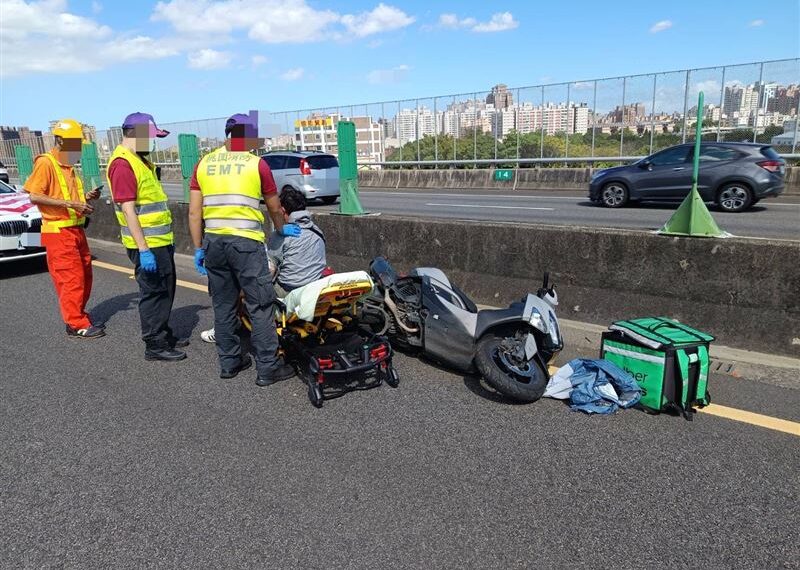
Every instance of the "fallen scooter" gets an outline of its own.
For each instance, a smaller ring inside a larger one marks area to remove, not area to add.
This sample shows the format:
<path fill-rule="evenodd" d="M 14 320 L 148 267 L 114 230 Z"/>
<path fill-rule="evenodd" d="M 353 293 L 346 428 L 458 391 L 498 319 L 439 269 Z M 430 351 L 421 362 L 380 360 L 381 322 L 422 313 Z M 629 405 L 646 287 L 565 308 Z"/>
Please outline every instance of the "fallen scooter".
<path fill-rule="evenodd" d="M 475 304 L 437 268 L 415 268 L 406 276 L 399 276 L 386 259 L 378 256 L 370 264 L 370 274 L 376 286 L 372 293 L 360 301 L 359 319 L 362 326 L 369 326 L 376 334 L 387 335 L 398 348 L 421 351 L 426 356 L 464 372 L 478 372 L 498 392 L 521 402 L 533 402 L 543 395 L 549 378 L 548 365 L 564 345 L 554 308 L 558 303 L 555 288 L 549 284 L 549 275 L 545 273 L 543 284 L 536 295 L 530 294 L 505 309 L 478 309 Z"/>

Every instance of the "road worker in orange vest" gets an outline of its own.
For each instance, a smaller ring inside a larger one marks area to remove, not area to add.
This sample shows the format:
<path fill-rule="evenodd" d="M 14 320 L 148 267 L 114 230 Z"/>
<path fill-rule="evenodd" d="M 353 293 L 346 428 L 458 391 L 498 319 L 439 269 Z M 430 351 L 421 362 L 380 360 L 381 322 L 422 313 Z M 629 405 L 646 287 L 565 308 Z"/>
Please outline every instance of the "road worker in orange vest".
<path fill-rule="evenodd" d="M 42 218 L 41 239 L 46 251 L 48 269 L 54 284 L 67 334 L 76 338 L 98 338 L 105 334 L 104 325 L 94 325 L 85 309 L 92 289 L 92 267 L 91 255 L 84 231 L 86 216 L 92 213 L 93 207 L 88 203 L 100 197 L 100 187 L 85 193 L 80 177 L 75 172 L 74 165 L 80 160 L 83 138 L 82 126 L 73 119 L 62 119 L 55 123 L 52 132 L 55 138 L 55 147 L 48 152 L 36 157 L 31 175 L 24 184 L 24 189 L 41 212 Z"/>

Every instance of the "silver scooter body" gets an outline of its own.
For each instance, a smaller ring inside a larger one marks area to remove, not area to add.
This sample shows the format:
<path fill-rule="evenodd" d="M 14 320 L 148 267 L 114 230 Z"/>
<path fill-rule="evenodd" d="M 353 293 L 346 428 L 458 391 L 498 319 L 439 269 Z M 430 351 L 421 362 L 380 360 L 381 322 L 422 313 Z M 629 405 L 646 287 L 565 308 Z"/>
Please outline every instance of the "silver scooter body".
<path fill-rule="evenodd" d="M 564 346 L 555 308 L 558 304 L 557 293 L 545 283 L 538 295 L 529 293 L 523 300 L 502 309 L 480 309 L 459 289 L 452 284 L 444 273 L 439 268 L 421 267 L 412 270 L 408 276 L 418 278 L 421 284 L 423 329 L 423 348 L 426 353 L 438 360 L 465 371 L 472 370 L 476 344 L 481 337 L 495 329 L 512 327 L 516 324 L 529 325 L 531 330 L 525 340 L 525 353 L 527 359 L 537 358 L 547 374 L 547 365 L 553 357 Z"/>

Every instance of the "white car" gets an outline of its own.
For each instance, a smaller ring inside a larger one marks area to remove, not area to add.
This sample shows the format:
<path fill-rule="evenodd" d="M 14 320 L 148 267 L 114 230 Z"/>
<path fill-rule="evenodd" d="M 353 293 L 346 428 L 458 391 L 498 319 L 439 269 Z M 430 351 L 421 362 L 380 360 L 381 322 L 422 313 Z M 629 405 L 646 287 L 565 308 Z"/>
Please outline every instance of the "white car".
<path fill-rule="evenodd" d="M 0 263 L 29 258 L 44 256 L 46 251 L 41 245 L 41 215 L 38 209 L 30 200 L 28 194 L 0 181 Z"/>

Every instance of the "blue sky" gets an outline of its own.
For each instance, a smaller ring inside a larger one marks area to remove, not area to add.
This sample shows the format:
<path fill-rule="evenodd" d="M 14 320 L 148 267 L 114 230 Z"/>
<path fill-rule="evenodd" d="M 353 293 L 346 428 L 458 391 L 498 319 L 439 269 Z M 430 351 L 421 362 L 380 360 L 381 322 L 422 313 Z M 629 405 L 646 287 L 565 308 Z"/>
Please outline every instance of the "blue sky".
<path fill-rule="evenodd" d="M 363 0 L 337 1 L 295 0 L 171 0 L 167 1 L 55 0 L 32 2 L 1 0 L 0 9 L 1 62 L 0 124 L 46 128 L 48 121 L 66 115 L 101 128 L 119 124 L 125 114 L 142 109 L 163 122 L 217 117 L 251 109 L 280 111 L 486 90 L 498 82 L 519 86 L 793 57 L 800 55 L 800 16 L 797 0 L 774 0 L 767 4 L 750 1 L 674 0 L 668 3 L 614 2 L 471 1 Z"/>

